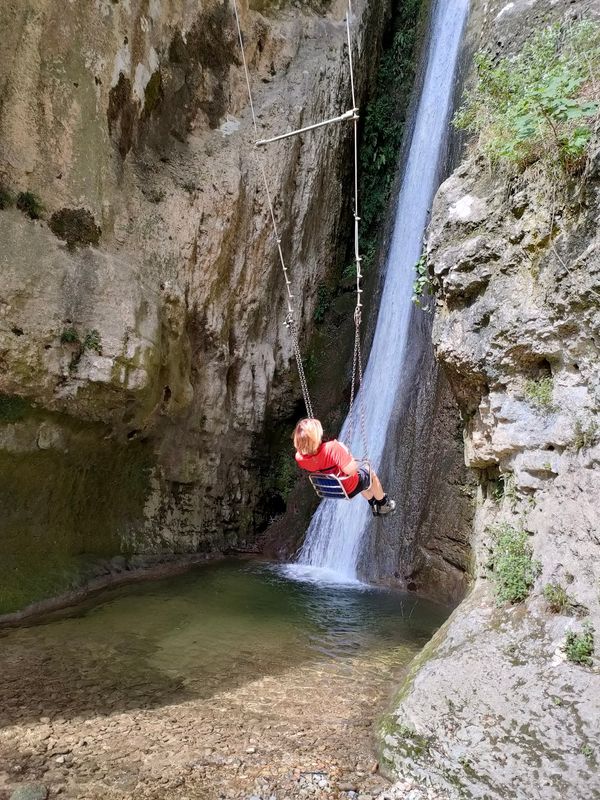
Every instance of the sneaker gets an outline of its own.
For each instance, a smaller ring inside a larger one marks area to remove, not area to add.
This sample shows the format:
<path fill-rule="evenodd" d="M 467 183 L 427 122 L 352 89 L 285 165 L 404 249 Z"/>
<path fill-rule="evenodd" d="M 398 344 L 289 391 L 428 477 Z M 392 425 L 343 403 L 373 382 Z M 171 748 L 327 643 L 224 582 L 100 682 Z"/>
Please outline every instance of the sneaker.
<path fill-rule="evenodd" d="M 396 508 L 396 504 L 394 500 L 386 499 L 381 505 L 376 503 L 372 504 L 372 510 L 373 516 L 383 516 L 394 513 Z"/>

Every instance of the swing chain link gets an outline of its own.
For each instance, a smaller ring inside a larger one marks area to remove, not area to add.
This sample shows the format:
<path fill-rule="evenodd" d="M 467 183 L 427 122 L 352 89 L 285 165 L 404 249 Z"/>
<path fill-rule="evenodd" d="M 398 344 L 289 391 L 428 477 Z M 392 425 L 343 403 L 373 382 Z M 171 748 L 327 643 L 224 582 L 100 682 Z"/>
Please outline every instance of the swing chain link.
<path fill-rule="evenodd" d="M 361 312 L 361 308 L 358 304 L 354 312 L 355 330 L 351 385 L 351 391 L 348 416 L 348 423 L 347 440 L 349 447 L 351 447 L 355 424 L 354 405 L 358 390 L 362 387 L 363 379 L 362 356 L 360 340 Z M 368 460 L 368 445 L 366 431 L 366 416 L 364 398 L 364 392 L 359 396 L 358 411 L 360 418 L 360 429 L 363 451 L 363 460 Z"/>
<path fill-rule="evenodd" d="M 292 312 L 290 311 L 287 315 L 284 324 L 290 333 L 299 376 L 302 393 L 308 417 L 313 419 L 314 415 L 310 396 L 299 343 L 298 334 L 298 328 Z"/>

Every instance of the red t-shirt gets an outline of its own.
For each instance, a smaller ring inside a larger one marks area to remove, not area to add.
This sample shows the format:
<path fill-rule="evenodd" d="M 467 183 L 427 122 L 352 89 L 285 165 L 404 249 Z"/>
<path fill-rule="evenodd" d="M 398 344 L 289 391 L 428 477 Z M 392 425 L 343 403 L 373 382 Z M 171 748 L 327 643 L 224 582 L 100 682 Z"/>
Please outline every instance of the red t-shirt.
<path fill-rule="evenodd" d="M 306 455 L 296 452 L 295 459 L 300 468 L 310 472 L 318 472 L 329 473 L 341 477 L 345 477 L 344 468 L 353 460 L 353 456 L 345 445 L 336 440 L 331 440 L 322 443 L 316 453 L 312 455 Z M 360 477 L 356 474 L 344 481 L 345 490 L 349 494 L 356 490 Z"/>

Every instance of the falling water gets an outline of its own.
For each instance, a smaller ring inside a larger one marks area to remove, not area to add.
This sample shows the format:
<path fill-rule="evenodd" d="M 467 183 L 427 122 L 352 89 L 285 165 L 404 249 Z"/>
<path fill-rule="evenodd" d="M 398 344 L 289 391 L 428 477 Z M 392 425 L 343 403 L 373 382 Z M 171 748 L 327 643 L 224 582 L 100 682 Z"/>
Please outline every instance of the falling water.
<path fill-rule="evenodd" d="M 422 91 L 416 112 L 396 213 L 393 234 L 387 261 L 385 280 L 373 343 L 361 390 L 364 394 L 370 458 L 377 470 L 385 448 L 388 425 L 394 405 L 400 401 L 399 393 L 408 339 L 414 266 L 420 255 L 429 211 L 439 180 L 439 167 L 447 137 L 460 44 L 469 8 L 469 0 L 437 0 L 433 11 L 432 28 Z M 308 577 L 345 582 L 357 581 L 357 566 L 364 534 L 368 527 L 370 508 L 364 501 L 344 502 L 325 501 L 321 503 L 312 520 L 296 565 L 291 565 L 290 572 Z M 351 448 L 357 455 L 361 450 L 357 422 Z M 348 424 L 347 418 L 340 437 L 343 441 Z"/>

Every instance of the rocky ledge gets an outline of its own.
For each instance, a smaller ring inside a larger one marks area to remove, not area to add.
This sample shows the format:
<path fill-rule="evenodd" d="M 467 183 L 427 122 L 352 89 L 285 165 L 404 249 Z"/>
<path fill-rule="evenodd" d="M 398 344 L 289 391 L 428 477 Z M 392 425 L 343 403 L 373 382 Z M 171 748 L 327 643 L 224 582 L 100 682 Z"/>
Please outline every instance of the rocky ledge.
<path fill-rule="evenodd" d="M 391 774 L 430 780 L 453 797 L 576 799 L 600 793 L 600 669 L 592 638 L 600 629 L 600 409 L 600 240 L 597 224 L 600 202 L 600 149 L 596 139 L 583 176 L 558 186 L 535 164 L 513 178 L 493 172 L 485 161 L 472 154 L 442 186 L 435 201 L 427 246 L 429 264 L 439 292 L 434 332 L 435 348 L 464 414 L 465 461 L 480 477 L 473 537 L 476 558 L 473 590 L 417 660 L 381 729 L 383 760 Z M 476 4 L 475 18 L 485 29 L 485 42 L 515 48 L 545 4 Z M 553 14 L 573 9 L 567 4 L 554 4 Z M 524 585 L 515 586 L 517 561 Z M 598 12 L 598 4 L 585 4 L 588 10 Z"/>

